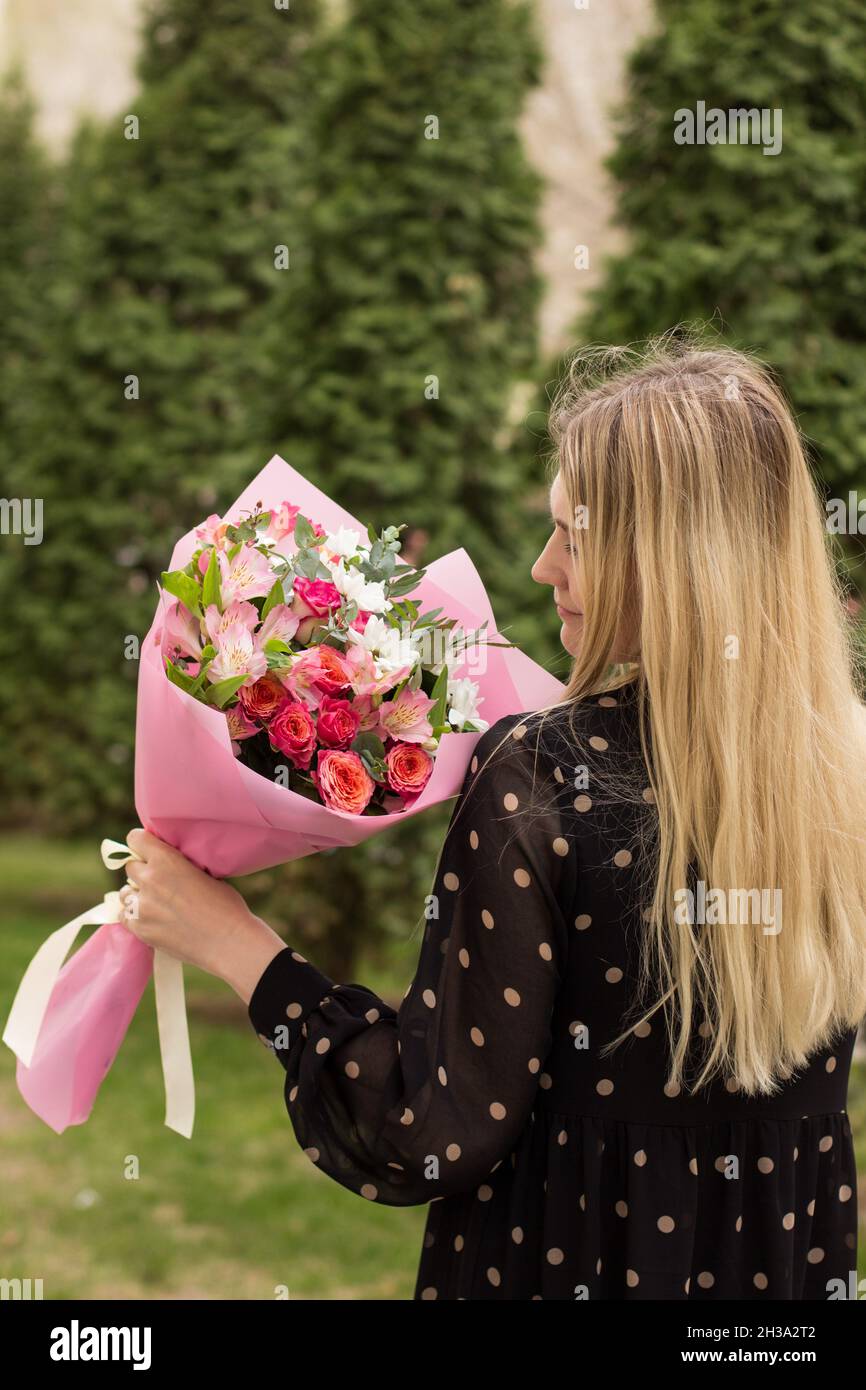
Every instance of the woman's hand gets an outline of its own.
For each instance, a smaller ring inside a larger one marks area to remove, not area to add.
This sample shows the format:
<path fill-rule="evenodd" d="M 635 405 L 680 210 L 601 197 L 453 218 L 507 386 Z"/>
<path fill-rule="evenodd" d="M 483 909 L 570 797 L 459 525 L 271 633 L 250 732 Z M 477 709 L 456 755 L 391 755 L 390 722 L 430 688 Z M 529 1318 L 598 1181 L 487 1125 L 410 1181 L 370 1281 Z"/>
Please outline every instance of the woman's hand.
<path fill-rule="evenodd" d="M 240 894 L 228 884 L 213 878 L 188 861 L 184 855 L 144 830 L 134 829 L 126 839 L 129 846 L 140 858 L 125 865 L 129 883 L 120 890 L 125 925 L 144 943 L 224 979 L 247 1004 L 266 966 L 286 945 L 278 935 L 250 911 Z"/>

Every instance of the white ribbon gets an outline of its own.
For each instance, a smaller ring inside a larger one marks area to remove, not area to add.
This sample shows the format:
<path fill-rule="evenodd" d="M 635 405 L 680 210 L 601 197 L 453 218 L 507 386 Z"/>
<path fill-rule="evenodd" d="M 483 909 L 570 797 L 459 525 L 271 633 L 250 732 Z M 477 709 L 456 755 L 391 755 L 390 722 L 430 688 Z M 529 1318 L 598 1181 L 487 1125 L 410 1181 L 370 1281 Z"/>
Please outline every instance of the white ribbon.
<path fill-rule="evenodd" d="M 81 929 L 86 926 L 123 922 L 124 914 L 118 891 L 106 893 L 102 901 L 52 933 L 40 946 L 24 972 L 1 1038 L 27 1068 L 31 1065 L 39 1034 L 58 975 Z M 154 950 L 154 984 L 159 1042 L 166 1100 L 165 1125 L 185 1137 L 191 1138 L 195 1108 L 194 1079 L 185 1004 L 182 962 L 160 950 Z M 105 838 L 99 847 L 103 862 L 110 870 L 119 868 L 139 857 L 125 844 Z"/>

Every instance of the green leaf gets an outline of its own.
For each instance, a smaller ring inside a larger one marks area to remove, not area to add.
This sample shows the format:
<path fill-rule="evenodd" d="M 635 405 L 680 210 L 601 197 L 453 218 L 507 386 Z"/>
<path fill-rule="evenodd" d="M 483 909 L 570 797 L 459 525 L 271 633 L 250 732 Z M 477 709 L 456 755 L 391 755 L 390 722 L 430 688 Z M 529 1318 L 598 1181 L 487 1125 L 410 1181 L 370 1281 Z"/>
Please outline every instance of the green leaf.
<path fill-rule="evenodd" d="M 277 652 L 278 653 L 266 653 L 267 666 L 269 671 L 273 670 L 278 671 L 290 669 L 293 663 L 290 655 Z"/>
<path fill-rule="evenodd" d="M 442 667 L 430 693 L 430 697 L 435 702 L 429 711 L 427 717 L 430 724 L 434 727 L 434 731 L 445 723 L 445 719 L 447 699 L 447 687 L 449 674 L 447 664 Z"/>
<path fill-rule="evenodd" d="M 170 681 L 186 693 L 192 694 L 196 683 L 194 678 L 188 675 L 167 658 L 165 662 L 166 669 L 166 673 Z"/>
<path fill-rule="evenodd" d="M 440 606 L 439 608 L 425 612 L 417 621 L 414 625 L 416 629 L 425 627 L 431 625 L 443 610 Z"/>
<path fill-rule="evenodd" d="M 247 678 L 246 673 L 238 676 L 233 676 L 212 684 L 205 697 L 207 703 L 222 709 L 245 682 Z"/>
<path fill-rule="evenodd" d="M 162 588 L 177 598 L 196 616 L 202 616 L 201 592 L 198 584 L 189 576 L 181 570 L 172 572 L 162 572 L 160 580 Z"/>
<path fill-rule="evenodd" d="M 285 603 L 285 599 L 283 587 L 281 581 L 277 581 L 271 589 L 266 598 L 261 611 L 261 619 L 264 620 L 274 607 Z"/>
<path fill-rule="evenodd" d="M 351 744 L 351 748 L 362 756 L 367 753 L 374 759 L 383 759 L 385 755 L 384 743 L 379 736 L 372 732 L 368 731 L 359 734 Z"/>
<path fill-rule="evenodd" d="M 294 558 L 293 566 L 295 573 L 309 579 L 314 579 L 320 577 L 319 572 L 321 562 L 316 552 L 306 549 L 298 551 Z"/>
<path fill-rule="evenodd" d="M 426 573 L 426 569 L 414 570 L 411 574 L 406 574 L 395 580 L 390 581 L 388 593 L 391 598 L 399 596 L 409 592 L 415 588 Z"/>
<path fill-rule="evenodd" d="M 291 652 L 291 648 L 288 642 L 282 639 L 276 638 L 271 638 L 266 640 L 263 649 L 267 654 L 278 653 L 286 654 Z"/>
<path fill-rule="evenodd" d="M 316 542 L 317 537 L 310 522 L 306 517 L 299 513 L 295 520 L 294 531 L 294 540 L 299 549 L 304 549 L 313 546 Z"/>
<path fill-rule="evenodd" d="M 204 609 L 213 604 L 222 612 L 221 588 L 220 583 L 220 570 L 215 547 L 211 552 L 208 566 L 203 579 L 201 601 Z"/>

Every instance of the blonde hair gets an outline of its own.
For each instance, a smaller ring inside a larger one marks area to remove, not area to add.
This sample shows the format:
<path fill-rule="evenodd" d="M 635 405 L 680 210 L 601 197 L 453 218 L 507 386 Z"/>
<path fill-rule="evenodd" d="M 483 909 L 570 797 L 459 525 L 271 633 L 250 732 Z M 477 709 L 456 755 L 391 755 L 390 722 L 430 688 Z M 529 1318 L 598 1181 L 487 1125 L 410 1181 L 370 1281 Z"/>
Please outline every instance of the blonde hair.
<path fill-rule="evenodd" d="M 550 428 L 569 511 L 585 620 L 563 700 L 541 712 L 570 711 L 583 697 L 636 679 L 641 744 L 657 811 L 638 1003 L 645 1019 L 662 1010 L 670 1044 L 669 1082 L 697 1089 L 715 1076 L 733 1077 L 745 1093 L 771 1094 L 817 1051 L 866 1014 L 866 739 L 855 689 L 855 656 L 820 500 L 791 411 L 767 368 L 752 357 L 724 346 L 702 347 L 680 329 L 640 350 L 612 349 L 577 354 L 552 406 Z M 782 926 L 777 935 L 748 924 L 695 926 L 677 919 L 678 891 L 688 886 L 692 869 L 710 890 L 781 890 Z M 612 655 L 626 613 L 634 616 L 635 666 L 611 668 Z M 684 1082 L 697 1016 L 710 1022 L 698 1079 Z M 606 1050 L 630 1036 L 633 1023 Z"/>

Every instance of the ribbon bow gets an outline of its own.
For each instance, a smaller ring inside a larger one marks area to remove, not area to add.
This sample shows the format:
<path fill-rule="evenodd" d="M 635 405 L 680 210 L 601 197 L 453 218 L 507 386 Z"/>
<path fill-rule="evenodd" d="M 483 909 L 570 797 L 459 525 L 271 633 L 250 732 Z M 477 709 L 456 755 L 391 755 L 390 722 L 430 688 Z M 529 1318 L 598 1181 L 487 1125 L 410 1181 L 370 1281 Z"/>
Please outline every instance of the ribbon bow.
<path fill-rule="evenodd" d="M 87 925 L 123 924 L 124 915 L 118 891 L 105 893 L 103 900 L 49 935 L 36 952 L 22 977 L 1 1038 L 27 1068 L 31 1064 L 42 1024 L 60 971 L 81 929 Z M 153 972 L 160 1051 L 166 1099 L 165 1125 L 186 1138 L 191 1138 L 195 1108 L 195 1088 L 185 1003 L 182 962 L 156 948 L 154 955 Z M 124 843 L 105 838 L 99 847 L 103 862 L 108 869 L 119 869 L 132 860 L 141 859 Z"/>

